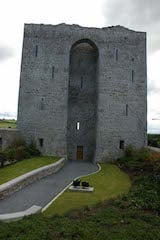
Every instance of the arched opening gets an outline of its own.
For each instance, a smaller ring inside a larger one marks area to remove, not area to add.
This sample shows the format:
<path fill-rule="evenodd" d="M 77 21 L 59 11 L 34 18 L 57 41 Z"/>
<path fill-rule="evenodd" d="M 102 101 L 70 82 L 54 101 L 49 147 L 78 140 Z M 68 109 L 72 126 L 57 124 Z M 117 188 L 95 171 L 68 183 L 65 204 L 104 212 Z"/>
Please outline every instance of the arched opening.
<path fill-rule="evenodd" d="M 98 60 L 98 50 L 95 44 L 91 41 L 87 39 L 85 39 L 78 41 L 72 45 L 70 52 L 69 80 L 68 97 L 68 111 L 67 146 L 67 151 L 68 159 L 73 160 L 82 160 L 93 161 L 95 152 L 96 144 L 96 125 L 97 119 L 96 115 L 97 111 L 97 82 Z"/>

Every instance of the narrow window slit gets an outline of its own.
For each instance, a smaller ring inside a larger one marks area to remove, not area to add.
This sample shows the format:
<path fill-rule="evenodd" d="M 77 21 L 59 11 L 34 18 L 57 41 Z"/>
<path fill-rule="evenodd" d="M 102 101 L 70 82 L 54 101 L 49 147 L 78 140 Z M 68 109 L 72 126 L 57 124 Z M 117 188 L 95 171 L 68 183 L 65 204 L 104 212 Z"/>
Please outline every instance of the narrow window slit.
<path fill-rule="evenodd" d="M 126 104 L 126 116 L 128 116 L 128 104 Z"/>
<path fill-rule="evenodd" d="M 41 98 L 40 106 L 40 110 L 44 110 L 44 98 Z"/>
<path fill-rule="evenodd" d="M 38 45 L 36 45 L 35 53 L 35 57 L 39 56 L 38 55 Z"/>
<path fill-rule="evenodd" d="M 83 76 L 81 76 L 81 90 L 83 87 Z"/>
<path fill-rule="evenodd" d="M 115 54 L 116 61 L 118 61 L 118 49 L 116 49 Z"/>
<path fill-rule="evenodd" d="M 52 79 L 54 79 L 54 70 L 55 70 L 53 65 L 52 70 Z"/>
<path fill-rule="evenodd" d="M 76 125 L 76 129 L 79 130 L 80 128 L 80 122 L 77 122 Z"/>
<path fill-rule="evenodd" d="M 132 84 L 134 81 L 134 70 L 132 70 Z"/>

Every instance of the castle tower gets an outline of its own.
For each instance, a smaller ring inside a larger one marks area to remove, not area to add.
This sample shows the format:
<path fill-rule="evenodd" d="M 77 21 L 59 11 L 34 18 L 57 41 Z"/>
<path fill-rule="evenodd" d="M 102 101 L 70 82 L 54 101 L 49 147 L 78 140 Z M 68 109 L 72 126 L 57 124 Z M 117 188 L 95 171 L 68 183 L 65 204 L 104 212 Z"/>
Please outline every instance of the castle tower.
<path fill-rule="evenodd" d="M 125 146 L 131 144 L 138 148 L 146 145 L 147 123 L 147 85 L 146 62 L 146 33 L 133 31 L 120 26 L 104 28 L 90 28 L 64 24 L 56 25 L 30 24 L 25 24 L 22 57 L 19 96 L 18 119 L 18 128 L 21 134 L 27 142 L 35 141 L 41 152 L 45 155 L 50 155 L 67 156 L 68 159 L 90 161 L 106 161 L 120 157 L 123 153 Z"/>

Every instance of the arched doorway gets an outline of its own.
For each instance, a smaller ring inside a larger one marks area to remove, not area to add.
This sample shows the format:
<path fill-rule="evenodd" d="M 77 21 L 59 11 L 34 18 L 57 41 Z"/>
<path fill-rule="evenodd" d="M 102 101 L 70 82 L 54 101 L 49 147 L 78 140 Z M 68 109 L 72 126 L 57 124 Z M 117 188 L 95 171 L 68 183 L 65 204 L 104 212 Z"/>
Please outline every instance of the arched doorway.
<path fill-rule="evenodd" d="M 79 41 L 72 45 L 70 52 L 70 63 L 68 97 L 68 112 L 67 145 L 67 149 L 68 159 L 75 160 L 82 160 L 93 161 L 94 157 L 95 150 L 96 144 L 96 123 L 97 119 L 96 115 L 97 111 L 97 82 L 98 60 L 98 50 L 95 44 L 91 41 L 87 39 L 84 39 Z"/>

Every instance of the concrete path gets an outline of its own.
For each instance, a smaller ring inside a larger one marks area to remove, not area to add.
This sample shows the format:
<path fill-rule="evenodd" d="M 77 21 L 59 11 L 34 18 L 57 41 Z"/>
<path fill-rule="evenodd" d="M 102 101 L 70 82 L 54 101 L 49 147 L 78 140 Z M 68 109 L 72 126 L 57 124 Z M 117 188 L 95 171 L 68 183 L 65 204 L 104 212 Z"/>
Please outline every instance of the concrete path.
<path fill-rule="evenodd" d="M 29 208 L 34 205 L 40 206 L 43 208 L 75 178 L 76 178 L 82 175 L 86 175 L 94 172 L 98 170 L 98 166 L 94 164 L 87 162 L 70 161 L 66 163 L 64 167 L 58 172 L 49 176 L 46 177 L 32 184 L 17 192 L 5 199 L 1 200 L 0 201 L 0 214 L 10 213 L 14 212 L 23 211 Z"/>

